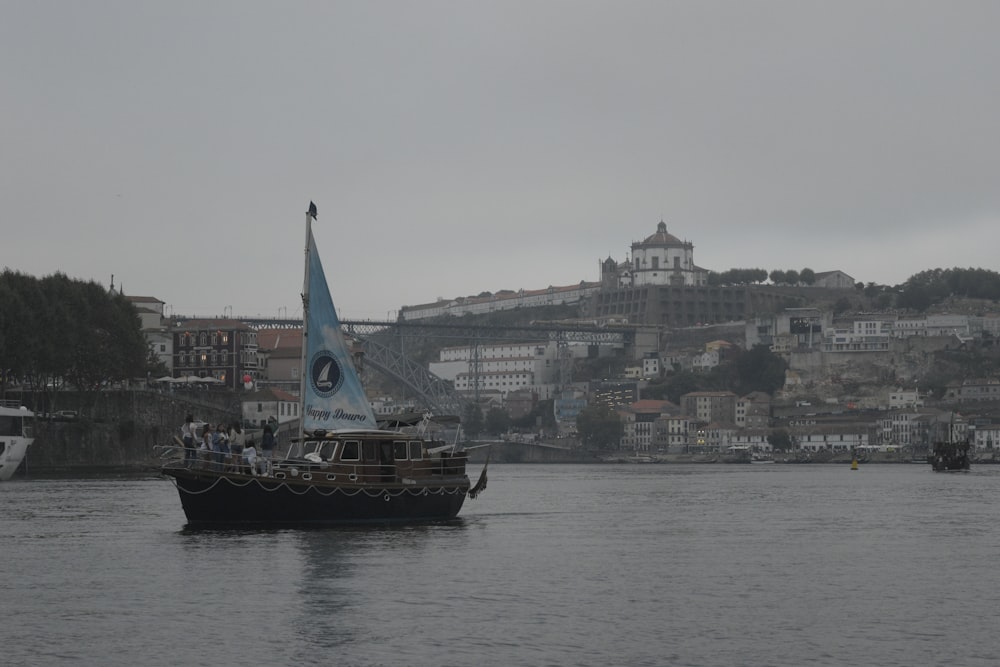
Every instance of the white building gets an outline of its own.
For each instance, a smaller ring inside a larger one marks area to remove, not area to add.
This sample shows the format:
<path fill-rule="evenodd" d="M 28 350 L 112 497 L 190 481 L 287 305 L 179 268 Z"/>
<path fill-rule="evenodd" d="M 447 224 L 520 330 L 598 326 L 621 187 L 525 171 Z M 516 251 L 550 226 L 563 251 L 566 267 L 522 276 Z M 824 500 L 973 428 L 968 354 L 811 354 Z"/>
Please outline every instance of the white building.
<path fill-rule="evenodd" d="M 501 343 L 476 346 L 447 347 L 440 351 L 440 360 L 429 364 L 429 371 L 439 377 L 453 382 L 455 390 L 465 392 L 486 391 L 495 392 L 504 398 L 508 392 L 529 388 L 538 394 L 539 399 L 551 398 L 558 380 L 560 367 L 559 348 L 555 342 L 542 343 Z M 566 354 L 586 354 L 585 346 L 571 346 L 564 349 Z"/>
<path fill-rule="evenodd" d="M 164 302 L 154 297 L 136 296 L 126 296 L 127 300 L 134 306 L 139 316 L 141 329 L 145 337 L 148 347 L 158 360 L 162 362 L 167 369 L 172 372 L 173 368 L 173 337 L 166 324 L 163 314 Z"/>
<path fill-rule="evenodd" d="M 798 450 L 813 453 L 824 451 L 831 451 L 839 453 L 848 453 L 854 451 L 871 451 L 868 431 L 862 428 L 830 426 L 826 427 L 814 427 L 804 430 L 793 432 L 792 436 L 797 446 Z"/>
<path fill-rule="evenodd" d="M 632 286 L 655 285 L 707 285 L 707 271 L 696 266 L 693 257 L 693 244 L 679 239 L 668 233 L 665 222 L 661 221 L 657 226 L 656 232 L 640 242 L 633 242 L 631 246 L 632 256 L 630 267 Z"/>
<path fill-rule="evenodd" d="M 862 320 L 858 319 L 851 323 L 850 327 L 840 327 L 823 330 L 823 351 L 836 353 L 843 352 L 888 352 L 890 348 L 890 342 L 893 335 L 893 320 Z"/>
<path fill-rule="evenodd" d="M 942 315 L 930 315 L 920 318 L 904 318 L 894 321 L 893 333 L 894 337 L 903 338 L 914 336 L 948 336 L 955 335 L 963 339 L 971 338 L 970 317 L 963 315 L 940 314 Z"/>
<path fill-rule="evenodd" d="M 897 389 L 889 393 L 888 408 L 891 410 L 900 410 L 910 408 L 922 407 L 924 403 L 918 389 L 908 390 Z"/>
<path fill-rule="evenodd" d="M 270 388 L 247 394 L 242 400 L 243 423 L 261 427 L 267 423 L 275 421 L 280 424 L 299 419 L 299 401 L 297 397 L 287 392 L 278 389 Z"/>

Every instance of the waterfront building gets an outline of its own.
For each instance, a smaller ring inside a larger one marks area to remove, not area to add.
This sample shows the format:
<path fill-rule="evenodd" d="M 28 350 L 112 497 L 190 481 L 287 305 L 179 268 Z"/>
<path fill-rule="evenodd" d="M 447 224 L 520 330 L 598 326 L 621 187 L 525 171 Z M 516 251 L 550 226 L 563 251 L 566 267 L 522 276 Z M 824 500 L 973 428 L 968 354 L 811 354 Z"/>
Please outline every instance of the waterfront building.
<path fill-rule="evenodd" d="M 872 451 L 877 448 L 883 450 L 887 448 L 871 447 L 869 429 L 861 425 L 817 425 L 808 427 L 796 427 L 789 430 L 789 434 L 796 448 L 800 451 L 811 453 L 826 452 L 831 452 L 843 454 L 858 451 Z"/>
<path fill-rule="evenodd" d="M 947 384 L 946 388 L 945 399 L 962 402 L 1000 401 L 1000 380 L 993 378 L 975 378 Z"/>
<path fill-rule="evenodd" d="M 772 446 L 768 438 L 770 434 L 770 430 L 766 428 L 747 428 L 738 430 L 733 432 L 728 442 L 728 447 L 740 449 L 749 449 L 752 453 L 767 454 L 772 454 Z"/>
<path fill-rule="evenodd" d="M 654 431 L 652 445 L 656 452 L 675 454 L 687 453 L 689 449 L 689 442 L 690 432 L 696 423 L 683 414 L 662 415 L 655 420 L 653 425 Z"/>
<path fill-rule="evenodd" d="M 623 421 L 623 433 L 620 443 L 620 449 L 638 454 L 648 454 L 655 450 L 655 424 L 657 420 L 665 416 L 679 414 L 679 407 L 669 401 L 661 400 L 639 400 L 618 411 Z"/>
<path fill-rule="evenodd" d="M 280 425 L 300 418 L 298 397 L 282 390 L 273 388 L 268 388 L 244 395 L 241 401 L 243 420 L 243 424 L 260 428 L 269 423 Z"/>
<path fill-rule="evenodd" d="M 173 365 L 173 377 L 193 376 L 214 378 L 224 386 L 233 389 L 241 388 L 246 374 L 255 379 L 259 376 L 257 334 L 250 326 L 235 320 L 223 319 L 196 319 L 178 322 L 171 332 L 174 352 Z"/>
<path fill-rule="evenodd" d="M 714 422 L 726 425 L 736 425 L 736 394 L 728 391 L 705 391 L 688 393 L 681 396 L 681 406 L 683 413 L 699 422 L 707 423 Z"/>
<path fill-rule="evenodd" d="M 263 329 L 258 332 L 258 361 L 259 369 L 257 383 L 258 387 L 274 387 L 297 395 L 300 390 L 300 373 L 302 346 L 302 327 Z"/>
<path fill-rule="evenodd" d="M 767 392 L 756 391 L 739 398 L 735 401 L 735 423 L 737 427 L 753 429 L 767 428 L 770 423 L 772 398 Z"/>
<path fill-rule="evenodd" d="M 979 453 L 980 456 L 985 455 L 995 458 L 1000 454 L 1000 424 L 985 424 L 983 425 L 977 425 L 973 433 L 973 442 L 975 451 Z"/>
<path fill-rule="evenodd" d="M 166 367 L 168 372 L 172 372 L 174 360 L 173 355 L 173 339 L 163 313 L 165 303 L 155 297 L 141 296 L 126 296 L 125 298 L 132 304 L 140 318 L 140 327 L 152 355 Z"/>

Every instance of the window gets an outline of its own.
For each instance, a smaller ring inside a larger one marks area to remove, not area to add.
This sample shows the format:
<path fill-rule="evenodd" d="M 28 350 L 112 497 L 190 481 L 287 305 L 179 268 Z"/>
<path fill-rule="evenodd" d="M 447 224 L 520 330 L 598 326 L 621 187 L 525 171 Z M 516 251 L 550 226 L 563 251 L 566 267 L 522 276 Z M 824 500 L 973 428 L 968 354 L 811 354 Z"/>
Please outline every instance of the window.
<path fill-rule="evenodd" d="M 409 460 L 422 460 L 422 443 L 419 441 L 410 441 L 409 444 Z"/>
<path fill-rule="evenodd" d="M 393 441 L 393 455 L 395 460 L 407 460 L 407 443 L 404 441 Z"/>
<path fill-rule="evenodd" d="M 355 461 L 359 460 L 359 441 L 345 441 L 342 446 L 340 460 L 343 461 Z"/>

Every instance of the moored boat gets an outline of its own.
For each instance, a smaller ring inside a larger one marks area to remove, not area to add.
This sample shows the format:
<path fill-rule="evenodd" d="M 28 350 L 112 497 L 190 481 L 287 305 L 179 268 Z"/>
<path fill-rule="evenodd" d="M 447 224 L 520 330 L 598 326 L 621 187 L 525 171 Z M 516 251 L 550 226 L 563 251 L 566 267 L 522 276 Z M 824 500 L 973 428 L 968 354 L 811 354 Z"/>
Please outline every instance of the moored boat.
<path fill-rule="evenodd" d="M 344 339 L 312 233 L 317 208 L 311 203 L 306 219 L 306 256 L 303 292 L 303 341 L 299 434 L 286 454 L 274 460 L 235 459 L 212 452 L 197 456 L 197 452 L 173 448 L 174 457 L 161 470 L 175 482 L 187 520 L 192 525 L 233 524 L 333 524 L 417 522 L 453 519 L 459 514 L 467 495 L 473 498 L 486 487 L 486 464 L 473 487 L 466 472 L 467 453 L 428 435 L 431 418 L 395 423 L 393 430 L 378 424 L 365 395 Z"/>
<path fill-rule="evenodd" d="M 24 459 L 28 449 L 33 441 L 30 419 L 34 416 L 33 412 L 15 403 L 3 402 L 0 406 L 0 481 L 5 481 L 11 479 Z"/>

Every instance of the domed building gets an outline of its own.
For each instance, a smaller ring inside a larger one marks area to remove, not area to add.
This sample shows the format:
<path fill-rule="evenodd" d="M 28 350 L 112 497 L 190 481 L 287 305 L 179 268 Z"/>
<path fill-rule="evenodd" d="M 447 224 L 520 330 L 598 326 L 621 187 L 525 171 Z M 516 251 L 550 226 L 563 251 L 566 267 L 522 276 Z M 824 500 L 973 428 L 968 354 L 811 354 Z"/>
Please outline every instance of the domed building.
<path fill-rule="evenodd" d="M 693 243 L 681 240 L 667 231 L 666 223 L 661 221 L 652 235 L 631 244 L 631 258 L 619 264 L 611 256 L 599 262 L 601 275 L 600 288 L 589 303 L 588 314 L 602 320 L 671 327 L 683 327 L 743 320 L 749 315 L 762 312 L 774 312 L 782 305 L 795 305 L 801 297 L 771 291 L 761 286 L 746 285 L 732 286 L 710 285 L 708 278 L 710 272 L 694 264 Z"/>
<path fill-rule="evenodd" d="M 655 233 L 640 242 L 633 242 L 631 246 L 632 255 L 631 264 L 631 286 L 658 285 L 694 286 L 707 284 L 708 271 L 695 266 L 693 255 L 693 244 L 679 239 L 668 232 L 665 222 L 660 221 Z"/>
<path fill-rule="evenodd" d="M 655 285 L 694 286 L 706 285 L 709 271 L 696 266 L 693 257 L 693 243 L 686 241 L 682 241 L 668 232 L 665 222 L 661 221 L 657 226 L 656 232 L 643 240 L 631 243 L 631 258 L 619 265 L 610 257 L 601 262 L 601 284 L 606 287 L 638 287 Z"/>

